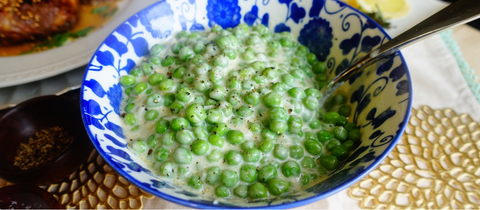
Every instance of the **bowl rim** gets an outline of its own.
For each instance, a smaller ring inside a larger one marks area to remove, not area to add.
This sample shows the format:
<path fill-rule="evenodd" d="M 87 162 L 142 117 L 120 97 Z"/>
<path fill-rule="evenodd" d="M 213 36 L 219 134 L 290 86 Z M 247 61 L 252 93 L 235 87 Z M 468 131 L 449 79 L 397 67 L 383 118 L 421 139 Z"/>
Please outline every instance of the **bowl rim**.
<path fill-rule="evenodd" d="M 277 204 L 266 206 L 241 207 L 233 206 L 217 206 L 219 205 L 201 203 L 182 199 L 157 191 L 155 191 L 148 187 L 144 187 L 145 185 L 132 177 L 127 173 L 119 168 L 115 162 L 111 161 L 97 143 L 92 140 L 93 135 L 84 122 L 83 124 L 95 148 L 102 157 L 114 170 L 131 183 L 150 194 L 174 203 L 189 207 L 197 208 L 216 209 L 239 209 L 243 208 L 264 209 L 288 209 L 302 206 L 324 199 L 345 189 L 362 179 L 381 164 L 382 162 L 395 147 L 402 135 L 396 135 L 392 142 L 378 158 L 370 165 L 363 170 L 358 176 L 343 183 L 322 194 L 318 194 L 304 199 L 282 204 Z M 406 68 L 406 76 L 408 79 L 408 84 L 410 88 L 407 107 L 402 126 L 398 131 L 403 134 L 407 126 L 411 113 L 413 97 L 412 88 L 413 86 L 409 69 L 402 53 L 399 50 L 398 55 L 402 63 Z M 389 40 L 391 39 L 390 35 L 376 22 L 359 10 L 339 0 L 331 0 L 340 4 L 340 6 L 349 8 L 355 12 L 373 23 L 385 36 Z M 123 23 L 135 15 L 151 8 L 162 2 L 163 1 L 158 1 L 139 11 L 126 19 Z M 85 72 L 82 82 L 80 94 L 80 100 L 84 98 L 84 83 L 88 72 Z M 88 69 L 95 57 L 93 55 L 87 66 Z M 105 40 L 95 51 L 97 53 L 102 46 Z M 120 24 L 117 28 L 108 35 L 110 35 L 122 26 Z M 82 110 L 82 120 L 85 122 L 85 118 Z M 80 106 L 83 111 L 84 106 L 82 102 Z"/>

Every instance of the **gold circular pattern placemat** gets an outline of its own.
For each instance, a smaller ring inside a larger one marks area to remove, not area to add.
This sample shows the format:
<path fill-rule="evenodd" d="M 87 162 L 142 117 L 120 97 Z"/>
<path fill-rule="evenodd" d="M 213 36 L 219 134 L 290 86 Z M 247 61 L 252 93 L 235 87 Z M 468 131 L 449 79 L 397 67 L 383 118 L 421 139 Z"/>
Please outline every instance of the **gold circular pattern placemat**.
<path fill-rule="evenodd" d="M 475 209 L 480 206 L 480 125 L 469 116 L 465 114 L 458 115 L 451 109 L 435 110 L 425 106 L 417 110 L 412 108 L 412 114 L 406 129 L 395 148 L 379 166 L 362 180 L 348 188 L 347 192 L 350 197 L 359 201 L 359 207 L 363 209 Z M 131 184 L 112 169 L 97 152 L 93 149 L 87 162 L 62 182 L 42 187 L 54 195 L 62 205 L 69 209 L 143 209 L 143 199 L 154 199 L 152 195 L 148 194 Z M 0 187 L 11 185 L 10 183 L 0 180 Z"/>
<path fill-rule="evenodd" d="M 477 209 L 480 205 L 480 127 L 478 123 L 473 121 L 471 117 L 465 114 L 458 115 L 451 109 L 435 110 L 425 106 L 418 110 L 412 109 L 411 117 L 404 133 L 395 148 L 377 168 L 360 181 L 349 188 L 347 192 L 350 197 L 360 201 L 359 207 L 363 209 Z"/>
<path fill-rule="evenodd" d="M 144 206 L 142 199 L 151 199 L 153 196 L 144 192 L 129 182 L 114 171 L 94 149 L 91 153 L 87 161 L 75 172 L 61 182 L 41 187 L 47 190 L 67 209 L 140 209 Z M 12 184 L 1 180 L 0 187 L 6 186 Z"/>

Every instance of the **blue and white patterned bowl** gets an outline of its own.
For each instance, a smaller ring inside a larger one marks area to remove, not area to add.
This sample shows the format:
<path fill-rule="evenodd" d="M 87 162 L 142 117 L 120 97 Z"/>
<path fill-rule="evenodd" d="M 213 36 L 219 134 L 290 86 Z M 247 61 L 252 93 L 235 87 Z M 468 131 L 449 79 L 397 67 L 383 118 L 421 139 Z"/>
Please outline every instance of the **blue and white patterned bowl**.
<path fill-rule="evenodd" d="M 244 22 L 249 25 L 256 24 L 263 24 L 276 32 L 288 31 L 301 43 L 305 45 L 316 54 L 318 59 L 326 63 L 330 78 L 369 51 L 389 39 L 388 35 L 375 23 L 363 14 L 336 0 L 280 0 L 276 1 L 236 0 L 210 0 L 206 1 L 184 0 L 168 0 L 158 2 L 132 16 L 108 36 L 93 56 L 86 71 L 81 91 L 81 109 L 85 126 L 95 147 L 108 164 L 129 181 L 148 193 L 182 205 L 199 208 L 220 208 L 253 207 L 289 208 L 307 204 L 327 197 L 355 183 L 376 167 L 394 147 L 404 130 L 410 114 L 412 99 L 412 84 L 406 64 L 400 53 L 382 65 L 378 65 L 354 76 L 340 91 L 347 95 L 353 111 L 350 118 L 361 127 L 362 143 L 340 168 L 324 181 L 301 192 L 273 198 L 253 201 L 231 198 L 212 198 L 188 192 L 167 180 L 160 178 L 147 168 L 146 164 L 129 150 L 121 127 L 120 104 L 122 92 L 119 82 L 119 77 L 126 74 L 146 56 L 152 44 L 167 42 L 173 35 L 182 30 L 208 30 L 216 23 L 225 28 L 232 27 Z"/>

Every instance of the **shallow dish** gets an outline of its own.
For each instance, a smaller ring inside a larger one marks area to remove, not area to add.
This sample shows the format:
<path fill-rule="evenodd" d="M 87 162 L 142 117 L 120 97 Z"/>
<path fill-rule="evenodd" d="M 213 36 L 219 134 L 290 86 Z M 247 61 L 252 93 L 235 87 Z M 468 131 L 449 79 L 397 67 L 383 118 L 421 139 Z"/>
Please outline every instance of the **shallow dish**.
<path fill-rule="evenodd" d="M 9 182 L 19 184 L 46 185 L 58 182 L 72 174 L 88 157 L 93 147 L 82 125 L 82 121 L 79 114 L 79 104 L 65 96 L 41 96 L 24 102 L 11 109 L 4 114 L 0 116 L 0 152 L 0 177 Z M 33 168 L 22 171 L 19 167 L 14 165 L 14 160 L 21 143 L 27 143 L 32 136 L 39 131 L 50 128 L 58 126 L 71 134 L 73 141 L 66 149 L 54 158 L 43 164 Z"/>
<path fill-rule="evenodd" d="M 389 39 L 388 35 L 374 22 L 361 13 L 338 1 L 332 0 L 262 2 L 248 1 L 219 1 L 211 0 L 207 2 L 193 1 L 160 1 L 133 16 L 115 30 L 97 50 L 87 68 L 81 91 L 81 106 L 84 123 L 95 147 L 104 158 L 115 170 L 129 181 L 147 192 L 173 202 L 196 208 L 266 208 L 290 208 L 310 203 L 327 197 L 351 185 L 366 175 L 379 164 L 393 148 L 403 132 L 410 113 L 411 105 L 411 80 L 405 62 L 400 54 L 389 60 L 354 76 L 339 90 L 348 97 L 353 111 L 349 118 L 361 128 L 362 136 L 362 143 L 344 163 L 336 171 L 323 181 L 300 192 L 262 200 L 247 200 L 234 197 L 224 198 L 212 198 L 189 192 L 175 185 L 167 179 L 162 179 L 149 169 L 144 162 L 128 149 L 121 125 L 120 103 L 122 99 L 122 90 L 119 84 L 119 77 L 140 63 L 153 44 L 167 42 L 173 35 L 182 30 L 208 30 L 215 23 L 225 28 L 233 27 L 241 23 L 266 25 L 274 32 L 289 31 L 296 40 L 305 45 L 316 54 L 318 59 L 325 62 L 330 78 L 369 51 Z"/>

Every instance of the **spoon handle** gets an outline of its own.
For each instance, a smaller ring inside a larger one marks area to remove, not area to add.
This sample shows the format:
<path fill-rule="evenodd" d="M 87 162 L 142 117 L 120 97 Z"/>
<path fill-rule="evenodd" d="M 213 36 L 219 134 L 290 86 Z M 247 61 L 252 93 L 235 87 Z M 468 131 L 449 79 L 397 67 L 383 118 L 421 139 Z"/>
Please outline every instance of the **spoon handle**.
<path fill-rule="evenodd" d="M 356 72 L 378 61 L 383 58 L 393 55 L 401 49 L 423 39 L 442 31 L 458 25 L 467 23 L 480 17 L 480 0 L 458 0 L 409 29 L 401 34 L 368 53 L 368 54 L 337 75 L 325 88 L 333 87 L 336 83 L 345 81 Z"/>

